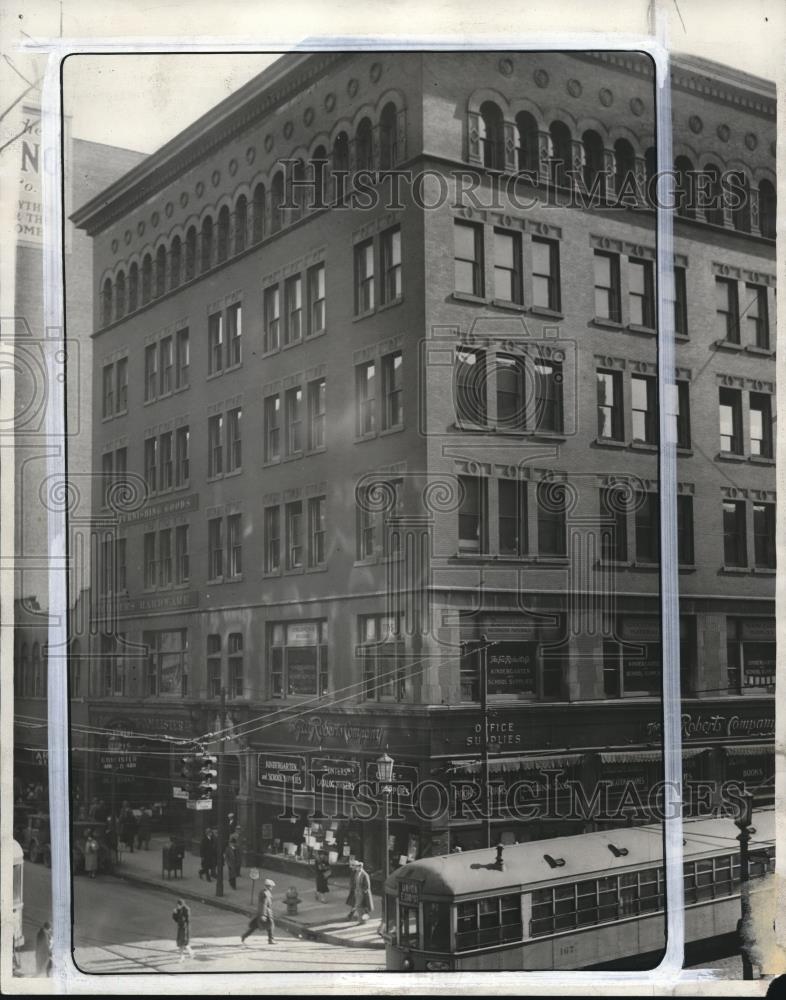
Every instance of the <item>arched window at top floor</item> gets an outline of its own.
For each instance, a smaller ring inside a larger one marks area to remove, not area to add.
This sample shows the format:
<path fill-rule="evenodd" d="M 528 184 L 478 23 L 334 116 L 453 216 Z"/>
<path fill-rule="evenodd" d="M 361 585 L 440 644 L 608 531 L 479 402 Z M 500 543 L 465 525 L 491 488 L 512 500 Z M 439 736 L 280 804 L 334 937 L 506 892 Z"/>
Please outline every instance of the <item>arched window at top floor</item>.
<path fill-rule="evenodd" d="M 302 159 L 298 159 L 291 171 L 289 183 L 291 184 L 290 196 L 287 200 L 287 205 L 294 205 L 293 218 L 298 219 L 302 217 L 306 209 L 312 203 L 308 187 L 308 180 L 305 163 Z"/>
<path fill-rule="evenodd" d="M 126 281 L 124 272 L 120 271 L 117 276 L 115 284 L 115 318 L 119 320 L 125 315 L 126 307 Z"/>
<path fill-rule="evenodd" d="M 675 208 L 678 215 L 691 219 L 695 218 L 695 178 L 693 164 L 689 158 L 681 155 L 676 158 L 674 163 L 675 179 L 675 190 L 674 194 Z"/>
<path fill-rule="evenodd" d="M 502 170 L 504 167 L 504 124 L 502 111 L 493 101 L 484 101 L 480 107 L 480 122 L 481 132 L 479 137 L 481 146 L 483 163 L 486 168 Z"/>
<path fill-rule="evenodd" d="M 604 149 L 602 137 L 595 130 L 587 130 L 582 134 L 583 154 L 583 180 L 588 191 L 596 190 L 601 198 L 605 197 L 606 189 L 604 171 Z"/>
<path fill-rule="evenodd" d="M 101 326 L 107 326 L 112 320 L 112 284 L 111 279 L 107 277 L 103 284 L 101 299 Z"/>
<path fill-rule="evenodd" d="M 554 185 L 566 187 L 569 183 L 569 176 L 568 171 L 571 165 L 571 134 L 567 125 L 559 120 L 554 120 L 549 128 L 551 170 L 551 180 Z"/>
<path fill-rule="evenodd" d="M 632 199 L 635 200 L 635 157 L 634 150 L 630 142 L 624 138 L 620 138 L 614 143 L 615 166 L 615 188 L 618 198 L 621 197 L 625 202 L 627 194 L 631 193 Z"/>
<path fill-rule="evenodd" d="M 368 117 L 364 117 L 359 123 L 357 129 L 355 138 L 356 166 L 357 170 L 373 170 L 373 138 L 371 122 Z"/>
<path fill-rule="evenodd" d="M 264 183 L 260 183 L 255 186 L 253 197 L 253 239 L 254 243 L 258 243 L 264 238 L 265 230 L 266 190 Z"/>
<path fill-rule="evenodd" d="M 777 202 L 775 188 L 769 180 L 763 179 L 759 184 L 758 190 L 759 194 L 759 214 L 761 235 L 770 239 L 775 239 L 776 235 Z"/>
<path fill-rule="evenodd" d="M 710 163 L 703 168 L 702 188 L 706 222 L 716 225 L 724 226 L 724 198 L 721 173 L 717 165 Z"/>
<path fill-rule="evenodd" d="M 397 140 L 397 111 L 393 102 L 389 102 L 383 107 L 380 117 L 380 169 L 384 170 L 393 168 L 398 161 Z"/>
<path fill-rule="evenodd" d="M 236 254 L 245 250 L 247 242 L 247 231 L 248 219 L 247 200 L 245 196 L 241 195 L 238 199 L 235 207 L 234 230 L 234 251 Z"/>
<path fill-rule="evenodd" d="M 334 142 L 332 156 L 332 165 L 333 171 L 349 171 L 349 140 L 346 132 L 342 131 L 338 133 Z"/>
<path fill-rule="evenodd" d="M 284 177 L 282 171 L 278 171 L 274 176 L 271 186 L 271 232 L 274 233 L 279 231 L 284 224 Z"/>
<path fill-rule="evenodd" d="M 329 194 L 327 187 L 327 150 L 323 145 L 319 145 L 314 151 L 312 159 L 312 166 L 315 190 L 314 192 L 315 208 L 323 207 L 327 205 Z"/>
<path fill-rule="evenodd" d="M 156 269 L 155 292 L 156 297 L 160 297 L 165 293 L 166 287 L 167 255 L 165 246 L 161 245 L 158 249 L 156 257 Z"/>
<path fill-rule="evenodd" d="M 152 293 L 152 259 L 150 254 L 146 254 L 143 259 L 142 270 L 142 305 L 146 305 L 150 301 Z"/>
<path fill-rule="evenodd" d="M 751 232 L 751 190 L 748 178 L 744 171 L 732 171 L 729 176 L 729 183 L 730 193 L 733 199 L 732 218 L 734 228 L 739 231 L 747 233 Z"/>
<path fill-rule="evenodd" d="M 138 264 L 135 262 L 130 265 L 129 274 L 128 301 L 129 312 L 134 312 L 138 307 L 139 280 L 138 269 Z"/>
<path fill-rule="evenodd" d="M 228 206 L 223 206 L 219 212 L 218 219 L 217 262 L 223 262 L 229 257 L 230 213 Z"/>
<path fill-rule="evenodd" d="M 647 199 L 650 205 L 655 206 L 657 198 L 657 155 L 655 146 L 650 146 L 645 151 L 644 157 L 647 195 Z"/>
<path fill-rule="evenodd" d="M 169 279 L 170 283 L 170 288 L 177 288 L 180 284 L 181 280 L 182 250 L 181 240 L 179 236 L 175 236 L 172 241 L 170 252 L 170 275 Z"/>
<path fill-rule="evenodd" d="M 537 123 L 533 115 L 525 111 L 517 113 L 516 121 L 518 136 L 518 167 L 519 171 L 537 172 L 539 160 L 539 140 Z"/>
<path fill-rule="evenodd" d="M 203 273 L 207 271 L 211 268 L 213 260 L 213 222 L 212 218 L 209 214 L 203 221 L 201 229 L 201 243 L 200 266 L 200 272 Z"/>
<path fill-rule="evenodd" d="M 195 277 L 196 273 L 197 239 L 197 232 L 195 226 L 191 225 L 186 234 L 185 261 L 185 280 L 190 281 Z"/>

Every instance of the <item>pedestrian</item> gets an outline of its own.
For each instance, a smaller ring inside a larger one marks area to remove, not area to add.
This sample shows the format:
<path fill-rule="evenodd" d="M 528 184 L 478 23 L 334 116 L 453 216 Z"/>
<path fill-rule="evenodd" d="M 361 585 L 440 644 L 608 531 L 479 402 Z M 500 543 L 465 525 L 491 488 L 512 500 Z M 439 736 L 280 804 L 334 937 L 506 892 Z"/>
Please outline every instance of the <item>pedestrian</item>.
<path fill-rule="evenodd" d="M 316 899 L 321 902 L 327 902 L 326 895 L 329 891 L 329 884 L 328 880 L 333 870 L 329 867 L 327 855 L 321 851 L 317 858 L 316 867 Z"/>
<path fill-rule="evenodd" d="M 358 873 L 358 862 L 354 859 L 350 859 L 349 868 L 349 890 L 346 903 L 350 908 L 347 919 L 353 922 L 356 918 L 356 911 L 357 897 L 356 893 Z"/>
<path fill-rule="evenodd" d="M 148 805 L 143 805 L 140 816 L 138 826 L 137 844 L 140 849 L 148 850 L 151 836 L 152 826 L 152 811 Z"/>
<path fill-rule="evenodd" d="M 98 866 L 99 845 L 94 836 L 92 828 L 87 830 L 85 837 L 84 854 L 85 873 L 91 878 L 95 879 Z"/>
<path fill-rule="evenodd" d="M 362 861 L 357 861 L 357 873 L 355 885 L 355 901 L 354 908 L 357 915 L 358 922 L 366 922 L 374 908 L 370 877 L 365 870 L 364 865 Z"/>
<path fill-rule="evenodd" d="M 127 847 L 130 852 L 133 853 L 137 826 L 137 821 L 128 801 L 124 801 L 121 810 L 119 818 L 119 838 Z"/>
<path fill-rule="evenodd" d="M 230 812 L 227 817 L 227 834 L 228 838 L 237 832 L 237 820 L 234 813 Z"/>
<path fill-rule="evenodd" d="M 229 838 L 229 842 L 225 850 L 225 858 L 227 866 L 227 874 L 229 883 L 232 889 L 237 889 L 236 880 L 240 873 L 241 861 L 240 851 L 237 840 L 237 836 L 234 834 Z"/>
<path fill-rule="evenodd" d="M 200 842 L 200 851 L 201 867 L 198 872 L 200 879 L 204 875 L 209 883 L 216 875 L 217 851 L 217 844 L 212 829 L 207 827 Z"/>
<path fill-rule="evenodd" d="M 245 943 L 246 938 L 250 936 L 255 930 L 267 929 L 268 943 L 274 945 L 274 919 L 272 890 L 275 886 L 275 882 L 269 878 L 264 880 L 263 890 L 259 895 L 257 901 L 257 914 L 249 922 L 247 929 L 241 936 L 241 943 Z"/>
<path fill-rule="evenodd" d="M 39 929 L 36 936 L 35 954 L 36 964 L 36 976 L 50 976 L 52 968 L 52 931 L 49 921 L 45 921 Z"/>
<path fill-rule="evenodd" d="M 187 950 L 189 957 L 194 957 L 193 952 L 190 942 L 190 909 L 185 903 L 183 899 L 178 899 L 176 907 L 172 910 L 172 919 L 177 923 L 176 944 L 180 953 L 180 960 L 182 963 L 185 959 L 185 953 Z"/>
<path fill-rule="evenodd" d="M 103 833 L 104 859 L 106 865 L 110 867 L 118 862 L 118 837 L 114 826 L 110 821 L 105 825 Z M 99 861 L 101 857 L 101 852 L 99 852 Z"/>
<path fill-rule="evenodd" d="M 169 866 L 170 870 L 178 869 L 182 872 L 183 862 L 185 854 L 185 848 L 180 838 L 170 833 L 168 846 L 167 847 Z"/>

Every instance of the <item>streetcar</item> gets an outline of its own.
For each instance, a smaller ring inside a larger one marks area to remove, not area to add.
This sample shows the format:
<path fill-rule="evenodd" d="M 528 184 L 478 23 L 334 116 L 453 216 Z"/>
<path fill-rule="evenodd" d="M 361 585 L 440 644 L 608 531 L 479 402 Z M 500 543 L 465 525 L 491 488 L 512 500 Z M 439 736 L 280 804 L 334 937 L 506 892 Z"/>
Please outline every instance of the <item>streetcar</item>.
<path fill-rule="evenodd" d="M 25 943 L 23 927 L 23 889 L 24 855 L 21 845 L 14 839 L 13 844 L 13 901 L 12 905 L 13 917 L 13 945 L 15 950 L 20 949 Z"/>
<path fill-rule="evenodd" d="M 423 859 L 398 868 L 386 881 L 383 935 L 386 943 L 386 968 L 393 971 L 556 970 L 603 968 L 654 968 L 665 950 L 663 826 L 657 823 L 463 852 Z M 685 896 L 685 942 L 688 962 L 734 953 L 740 909 L 739 831 L 731 817 L 683 820 L 683 865 Z M 754 814 L 749 851 L 751 879 L 774 870 L 774 810 L 762 809 Z"/>

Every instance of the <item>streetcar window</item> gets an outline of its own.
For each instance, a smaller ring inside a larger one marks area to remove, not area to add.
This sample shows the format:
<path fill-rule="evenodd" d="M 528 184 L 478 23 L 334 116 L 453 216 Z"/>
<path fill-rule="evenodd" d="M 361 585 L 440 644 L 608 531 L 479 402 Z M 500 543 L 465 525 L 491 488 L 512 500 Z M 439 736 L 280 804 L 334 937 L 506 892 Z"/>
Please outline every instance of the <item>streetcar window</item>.
<path fill-rule="evenodd" d="M 419 947 L 418 909 L 415 907 L 410 907 L 399 904 L 399 926 L 398 945 L 401 947 Z"/>
<path fill-rule="evenodd" d="M 597 922 L 597 882 L 594 880 L 579 882 L 577 888 L 577 916 L 579 925 L 590 924 Z"/>
<path fill-rule="evenodd" d="M 731 893 L 731 857 L 728 856 L 715 859 L 715 870 L 714 879 L 716 896 L 723 895 L 727 895 Z"/>
<path fill-rule="evenodd" d="M 640 912 L 650 912 L 659 909 L 658 888 L 658 874 L 657 869 L 652 868 L 639 872 L 639 890 Z"/>
<path fill-rule="evenodd" d="M 617 899 L 617 880 L 616 876 L 610 876 L 598 880 L 598 900 L 599 904 L 598 915 L 598 921 L 601 922 L 617 919 L 618 912 Z"/>
<path fill-rule="evenodd" d="M 556 929 L 572 928 L 576 926 L 576 917 L 575 886 L 571 885 L 563 885 L 555 887 L 554 894 L 554 905 L 555 919 L 554 924 Z"/>
<path fill-rule="evenodd" d="M 424 902 L 423 906 L 424 932 L 424 948 L 445 951 L 449 951 L 450 937 L 449 905 L 445 903 L 429 902 Z"/>
<path fill-rule="evenodd" d="M 696 897 L 698 901 L 709 899 L 713 899 L 713 863 L 712 859 L 698 861 L 696 865 Z"/>
<path fill-rule="evenodd" d="M 532 915 L 530 932 L 532 937 L 551 932 L 553 928 L 553 892 L 551 888 L 533 890 L 532 897 Z"/>
<path fill-rule="evenodd" d="M 461 950 L 522 939 L 521 898 L 519 894 L 508 894 L 504 896 L 457 904 L 457 932 L 456 949 Z"/>
<path fill-rule="evenodd" d="M 684 894 L 686 903 L 692 903 L 696 902 L 696 887 L 695 862 L 684 862 Z"/>
<path fill-rule="evenodd" d="M 632 915 L 637 913 L 637 899 L 638 881 L 636 872 L 625 873 L 620 876 L 620 916 L 625 916 Z"/>

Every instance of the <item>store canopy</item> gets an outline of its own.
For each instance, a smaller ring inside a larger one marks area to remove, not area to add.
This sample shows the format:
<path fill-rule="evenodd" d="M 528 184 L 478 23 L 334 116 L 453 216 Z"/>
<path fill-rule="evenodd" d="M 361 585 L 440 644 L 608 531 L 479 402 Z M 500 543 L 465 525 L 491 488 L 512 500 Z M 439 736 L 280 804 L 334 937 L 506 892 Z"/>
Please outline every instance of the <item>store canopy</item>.
<path fill-rule="evenodd" d="M 547 756 L 490 757 L 489 762 L 489 773 L 507 773 L 521 771 L 563 770 L 578 765 L 583 759 L 584 755 L 576 753 Z M 479 760 L 467 761 L 457 761 L 452 761 L 446 772 L 451 776 L 476 775 L 482 772 L 482 764 Z"/>
<path fill-rule="evenodd" d="M 604 751 L 600 753 L 600 759 L 602 764 L 625 764 L 662 762 L 663 756 L 663 752 L 660 748 L 655 750 L 608 751 Z"/>
<path fill-rule="evenodd" d="M 757 756 L 773 754 L 775 750 L 774 743 L 766 744 L 745 744 L 729 746 L 723 748 L 726 756 L 730 758 Z"/>

